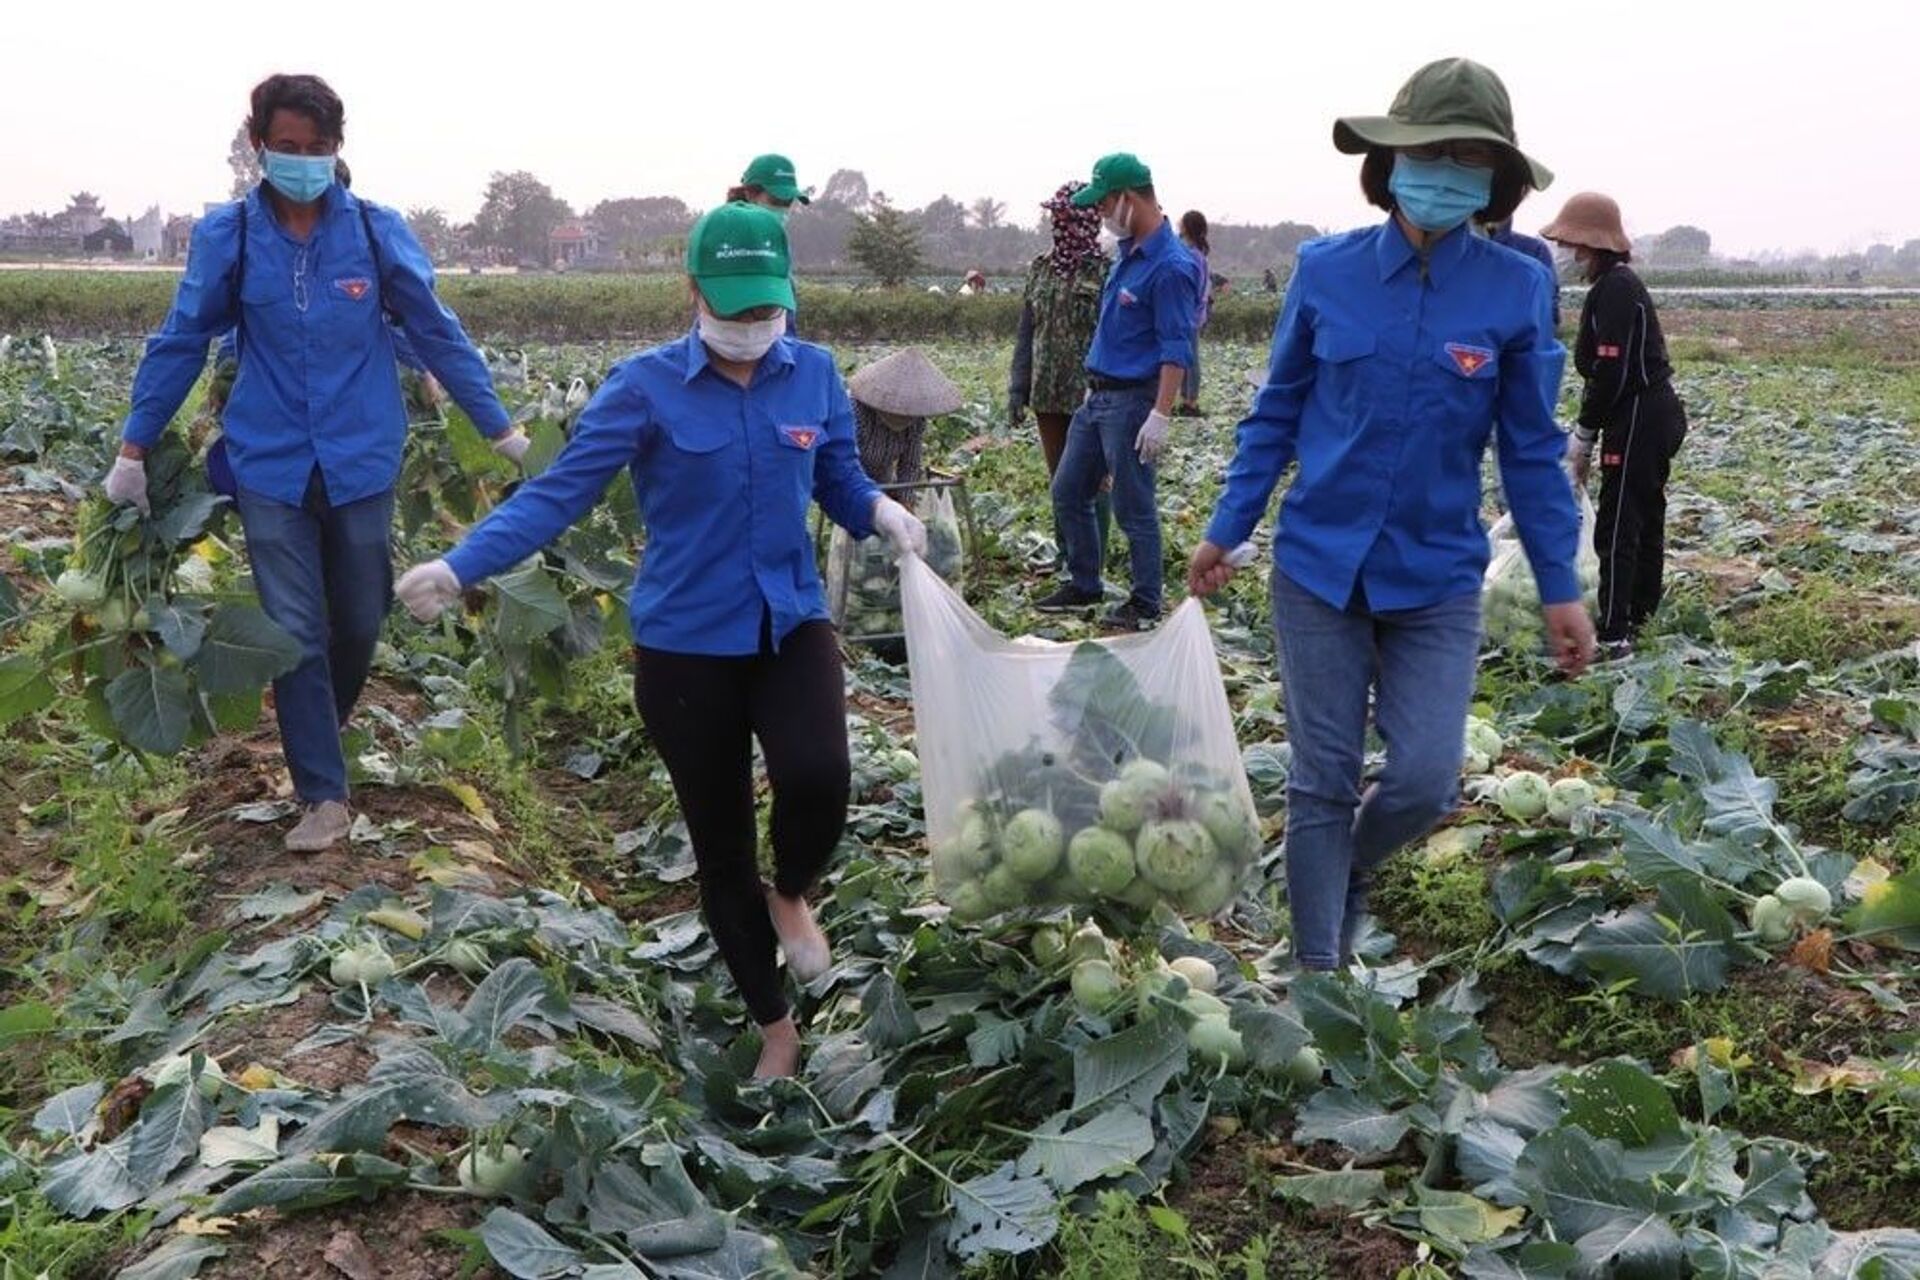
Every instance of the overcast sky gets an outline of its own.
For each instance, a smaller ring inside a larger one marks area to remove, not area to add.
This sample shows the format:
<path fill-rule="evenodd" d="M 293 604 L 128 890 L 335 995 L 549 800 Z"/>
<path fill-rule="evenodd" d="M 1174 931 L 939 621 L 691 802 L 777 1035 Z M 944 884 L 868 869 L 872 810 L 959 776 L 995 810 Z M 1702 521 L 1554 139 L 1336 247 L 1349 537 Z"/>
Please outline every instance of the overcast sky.
<path fill-rule="evenodd" d="M 1037 201 L 1106 150 L 1133 149 L 1149 162 L 1169 208 L 1199 207 L 1217 220 L 1354 225 L 1371 217 L 1357 194 L 1355 162 L 1331 150 L 1333 116 L 1383 112 L 1406 75 L 1431 58 L 1463 54 L 1494 66 L 1512 91 L 1521 143 L 1558 173 L 1554 187 L 1521 207 L 1519 226 L 1537 228 L 1569 193 L 1596 188 L 1617 195 L 1637 233 L 1688 221 L 1711 231 L 1717 251 L 1841 250 L 1920 237 L 1920 4 L 1912 0 L 1826 0 L 1813 4 L 1674 0 L 1517 4 L 1211 2 L 1063 4 L 1024 0 L 637 3 L 460 4 L 350 1 L 285 6 L 201 0 L 182 6 L 96 2 L 8 6 L 0 106 L 7 162 L 0 164 L 0 212 L 59 208 L 82 187 L 100 194 L 115 217 L 158 205 L 188 212 L 227 193 L 226 148 L 254 80 L 277 69 L 323 74 L 345 98 L 356 190 L 394 206 L 439 205 L 460 221 L 472 215 L 490 171 L 528 168 L 578 207 L 619 195 L 673 194 L 705 207 L 758 151 L 787 151 L 809 185 L 852 166 L 901 204 L 993 194 L 1031 223 Z"/>

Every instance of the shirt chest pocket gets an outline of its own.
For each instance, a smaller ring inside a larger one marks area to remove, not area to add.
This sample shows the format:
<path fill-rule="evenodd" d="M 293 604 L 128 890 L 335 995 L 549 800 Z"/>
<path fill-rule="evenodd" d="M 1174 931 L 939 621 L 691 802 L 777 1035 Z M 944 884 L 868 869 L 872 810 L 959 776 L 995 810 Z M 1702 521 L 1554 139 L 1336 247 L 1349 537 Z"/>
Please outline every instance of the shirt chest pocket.
<path fill-rule="evenodd" d="M 1439 344 L 1431 357 L 1441 371 L 1439 395 L 1447 409 L 1476 415 L 1491 410 L 1498 388 L 1498 353 L 1493 348 L 1476 343 L 1447 341 Z"/>
<path fill-rule="evenodd" d="M 673 454 L 700 457 L 717 453 L 729 443 L 733 436 L 733 431 L 727 423 L 710 417 L 691 417 L 668 423 L 664 432 Z"/>
<path fill-rule="evenodd" d="M 1314 330 L 1312 349 L 1315 362 L 1315 393 L 1331 411 L 1332 421 L 1347 433 L 1358 431 L 1367 416 L 1367 393 L 1377 342 L 1375 334 L 1362 328 L 1324 324 Z"/>

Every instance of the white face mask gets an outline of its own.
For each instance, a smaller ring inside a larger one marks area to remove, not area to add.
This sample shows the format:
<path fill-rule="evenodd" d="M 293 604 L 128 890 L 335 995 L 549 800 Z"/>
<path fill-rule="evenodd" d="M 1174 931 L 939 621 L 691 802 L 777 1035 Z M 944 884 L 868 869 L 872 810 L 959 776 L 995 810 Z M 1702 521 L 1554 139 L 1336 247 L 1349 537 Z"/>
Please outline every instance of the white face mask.
<path fill-rule="evenodd" d="M 1111 214 L 1104 216 L 1103 221 L 1104 228 L 1118 240 L 1128 239 L 1131 235 L 1128 218 L 1131 211 L 1130 196 L 1123 196 L 1116 204 Z"/>
<path fill-rule="evenodd" d="M 1575 250 L 1565 245 L 1555 245 L 1553 253 L 1557 275 L 1563 280 L 1577 277 L 1583 270 Z"/>
<path fill-rule="evenodd" d="M 765 321 L 741 321 L 722 319 L 711 314 L 702 306 L 698 319 L 700 338 L 715 356 L 725 360 L 743 363 L 758 361 L 786 331 L 787 316 L 784 310 Z"/>

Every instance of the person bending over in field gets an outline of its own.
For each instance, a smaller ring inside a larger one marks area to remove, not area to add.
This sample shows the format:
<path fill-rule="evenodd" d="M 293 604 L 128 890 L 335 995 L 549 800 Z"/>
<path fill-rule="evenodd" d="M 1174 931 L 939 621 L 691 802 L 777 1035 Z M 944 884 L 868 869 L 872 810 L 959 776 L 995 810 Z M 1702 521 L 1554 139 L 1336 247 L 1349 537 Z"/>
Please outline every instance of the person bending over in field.
<path fill-rule="evenodd" d="M 168 317 L 138 365 L 121 450 L 105 482 L 108 498 L 147 509 L 144 459 L 203 370 L 212 339 L 235 330 L 237 373 L 224 409 L 224 437 L 254 582 L 265 612 L 300 643 L 302 661 L 272 685 L 283 748 L 303 815 L 285 840 L 289 851 L 315 853 L 345 837 L 351 824 L 341 731 L 363 687 L 391 598 L 390 525 L 407 421 L 387 314 L 398 316 L 419 356 L 499 451 L 517 462 L 528 447 L 495 394 L 486 365 L 455 318 L 435 297 L 432 265 L 398 211 L 360 200 L 336 182 L 335 166 L 344 131 L 344 105 L 323 79 L 308 75 L 274 75 L 253 89 L 248 127 L 265 179 L 243 199 L 215 210 L 195 226 L 189 259 Z"/>
<path fill-rule="evenodd" d="M 1266 381 L 1238 432 L 1237 449 L 1207 535 L 1190 560 L 1189 587 L 1196 596 L 1218 591 L 1235 572 L 1225 553 L 1252 535 L 1284 470 L 1299 465 L 1280 511 L 1271 592 L 1293 765 L 1288 784 L 1286 865 L 1295 959 L 1304 969 L 1331 970 L 1348 963 L 1376 868 L 1393 851 L 1430 830 L 1455 805 L 1478 650 L 1487 539 L 1479 517 L 1481 460 L 1494 434 L 1507 496 L 1541 592 L 1549 639 L 1564 671 L 1582 672 L 1594 644 L 1575 569 L 1579 517 L 1553 412 L 1565 355 L 1550 326 L 1550 279 L 1533 264 L 1470 233 L 1465 224 L 1475 213 L 1501 219 L 1552 175 L 1517 149 L 1508 93 L 1492 71 L 1463 59 L 1425 66 L 1403 87 L 1388 116 L 1342 118 L 1333 129 L 1338 150 L 1364 155 L 1360 182 L 1369 201 L 1389 212 L 1385 223 L 1304 244 L 1278 319 Z M 1378 780 L 1361 790 L 1369 702 L 1388 757 Z"/>
<path fill-rule="evenodd" d="M 927 531 L 903 506 L 880 493 L 859 465 L 850 402 L 831 353 L 783 334 L 793 300 L 785 228 L 773 212 L 738 202 L 706 214 L 690 232 L 686 261 L 698 320 L 692 334 L 619 362 L 591 400 L 555 462 L 490 514 L 446 557 L 415 567 L 400 579 L 397 593 L 417 620 L 432 621 L 468 588 L 536 553 L 589 511 L 620 469 L 628 468 L 648 539 L 630 601 L 637 709 L 670 775 L 694 847 L 706 922 L 762 1038 L 759 1076 L 790 1076 L 799 1063 L 800 1040 L 776 966 L 776 947 L 803 982 L 827 970 L 829 947 L 803 896 L 824 869 L 844 827 L 851 784 L 842 661 L 815 565 L 807 518 L 812 501 L 856 537 L 884 534 L 899 552 L 924 553 Z M 763 887 L 758 870 L 752 751 L 758 739 L 772 791 L 773 886 Z"/>
<path fill-rule="evenodd" d="M 1631 249 L 1616 201 L 1599 193 L 1573 195 L 1542 234 L 1560 245 L 1588 284 L 1575 345 L 1575 368 L 1586 384 L 1569 456 L 1578 484 L 1586 486 L 1596 442 L 1601 456 L 1601 481 L 1594 545 L 1600 563 L 1599 636 L 1610 657 L 1627 656 L 1635 634 L 1656 611 L 1663 595 L 1666 492 L 1671 463 L 1687 433 L 1686 411 L 1674 390 L 1662 327 L 1650 294 L 1630 267 Z"/>

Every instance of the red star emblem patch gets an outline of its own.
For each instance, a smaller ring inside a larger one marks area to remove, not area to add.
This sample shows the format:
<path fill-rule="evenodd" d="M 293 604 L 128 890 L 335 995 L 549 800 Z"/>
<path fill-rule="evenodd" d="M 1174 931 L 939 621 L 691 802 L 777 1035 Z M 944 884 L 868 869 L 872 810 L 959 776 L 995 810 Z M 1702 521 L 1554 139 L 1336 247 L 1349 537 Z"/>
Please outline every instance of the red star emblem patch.
<path fill-rule="evenodd" d="M 350 300 L 359 301 L 367 294 L 371 286 L 371 282 L 364 278 L 340 278 L 335 281 L 336 288 Z"/>
<path fill-rule="evenodd" d="M 810 450 L 821 433 L 818 428 L 810 426 L 780 426 L 779 431 L 784 443 L 791 447 L 802 450 Z"/>
<path fill-rule="evenodd" d="M 1444 349 L 1454 362 L 1457 368 L 1464 376 L 1473 377 L 1492 360 L 1493 354 L 1490 350 L 1458 343 L 1447 343 Z"/>

